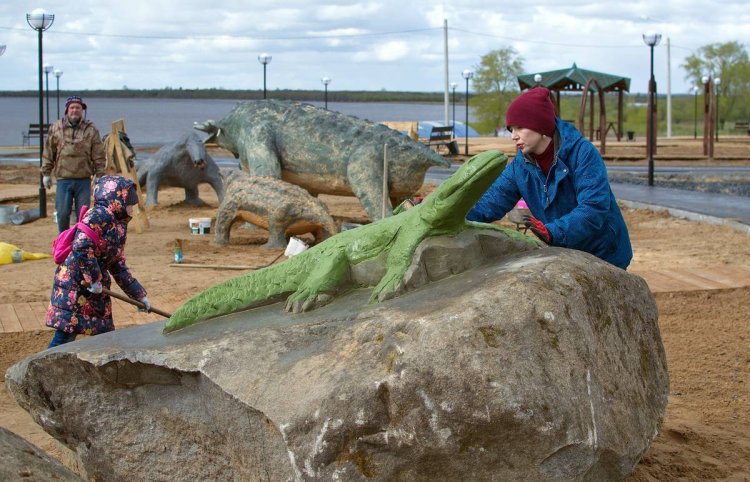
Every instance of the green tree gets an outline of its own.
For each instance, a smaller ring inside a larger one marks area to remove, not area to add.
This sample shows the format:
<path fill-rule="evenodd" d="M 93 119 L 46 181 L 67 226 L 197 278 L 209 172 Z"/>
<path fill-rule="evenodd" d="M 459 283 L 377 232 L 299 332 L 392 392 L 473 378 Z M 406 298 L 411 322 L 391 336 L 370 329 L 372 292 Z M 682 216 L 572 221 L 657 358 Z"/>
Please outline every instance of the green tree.
<path fill-rule="evenodd" d="M 686 72 L 685 79 L 698 86 L 702 85 L 701 78 L 705 75 L 710 75 L 714 78 L 720 78 L 721 82 L 719 90 L 720 97 L 720 110 L 719 117 L 723 120 L 731 119 L 736 120 L 750 118 L 750 60 L 747 52 L 741 43 L 732 40 L 732 42 L 708 44 L 701 47 L 693 54 L 687 57 L 681 66 Z"/>
<path fill-rule="evenodd" d="M 496 128 L 504 124 L 504 115 L 507 105 L 512 97 L 518 92 L 517 76 L 523 72 L 523 59 L 514 48 L 508 47 L 492 51 L 482 56 L 479 65 L 475 67 L 473 86 L 476 93 L 470 101 L 470 105 L 473 109 L 476 121 L 471 124 L 480 134 L 494 133 Z"/>

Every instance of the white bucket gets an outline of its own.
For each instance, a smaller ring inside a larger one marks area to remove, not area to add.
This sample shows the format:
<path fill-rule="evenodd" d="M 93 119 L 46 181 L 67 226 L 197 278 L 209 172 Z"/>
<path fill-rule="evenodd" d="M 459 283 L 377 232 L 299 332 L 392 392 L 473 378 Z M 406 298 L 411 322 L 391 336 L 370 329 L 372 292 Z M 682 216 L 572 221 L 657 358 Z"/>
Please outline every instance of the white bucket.
<path fill-rule="evenodd" d="M 211 218 L 189 218 L 189 226 L 192 234 L 197 235 L 209 234 L 211 225 Z"/>
<path fill-rule="evenodd" d="M 309 248 L 305 242 L 300 239 L 296 237 L 291 237 L 284 253 L 285 256 L 290 257 L 298 254 Z"/>
<path fill-rule="evenodd" d="M 0 208 L 0 224 L 11 224 L 11 216 L 16 213 L 18 209 L 18 205 L 2 205 Z"/>

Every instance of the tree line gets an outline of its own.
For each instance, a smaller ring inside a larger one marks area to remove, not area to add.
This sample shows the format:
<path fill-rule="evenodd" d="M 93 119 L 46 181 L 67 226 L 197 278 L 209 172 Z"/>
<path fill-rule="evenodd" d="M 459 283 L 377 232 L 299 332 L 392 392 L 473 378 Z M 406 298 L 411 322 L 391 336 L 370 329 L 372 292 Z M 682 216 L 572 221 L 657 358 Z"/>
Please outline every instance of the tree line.
<path fill-rule="evenodd" d="M 735 41 L 724 43 L 716 43 L 705 45 L 686 58 L 681 67 L 685 73 L 685 80 L 699 88 L 697 92 L 672 94 L 672 132 L 676 135 L 688 135 L 702 130 L 703 100 L 703 77 L 721 78 L 719 93 L 719 129 L 730 130 L 735 122 L 750 120 L 750 61 L 743 45 Z M 474 66 L 474 88 L 476 93 L 469 101 L 475 121 L 471 124 L 479 133 L 488 134 L 503 126 L 505 112 L 509 103 L 519 94 L 518 77 L 524 73 L 524 59 L 511 47 L 494 50 L 482 56 L 478 65 Z M 624 130 L 644 133 L 646 129 L 646 94 L 625 93 Z M 562 93 L 560 118 L 572 120 L 577 118 L 580 101 L 580 93 Z M 666 130 L 666 117 L 665 96 L 662 91 L 658 96 L 657 114 L 660 132 Z M 616 117 L 616 95 L 605 95 L 607 116 L 612 122 Z"/>

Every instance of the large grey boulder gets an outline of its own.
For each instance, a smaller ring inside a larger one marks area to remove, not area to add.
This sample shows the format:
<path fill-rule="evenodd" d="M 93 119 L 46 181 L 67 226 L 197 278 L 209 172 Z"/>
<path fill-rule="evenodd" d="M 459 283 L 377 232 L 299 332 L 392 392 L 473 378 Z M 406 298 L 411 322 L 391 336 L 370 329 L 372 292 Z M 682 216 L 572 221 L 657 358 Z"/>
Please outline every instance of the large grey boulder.
<path fill-rule="evenodd" d="M 81 478 L 39 448 L 12 432 L 0 427 L 0 480 L 5 481 L 69 481 L 82 482 Z"/>
<path fill-rule="evenodd" d="M 6 383 L 13 396 L 48 432 L 77 452 L 91 478 L 110 480 L 618 480 L 630 473 L 657 434 L 667 403 L 668 379 L 655 302 L 644 280 L 581 252 L 550 248 L 513 255 L 412 291 L 392 300 L 367 306 L 368 290 L 355 291 L 316 311 L 293 315 L 284 314 L 280 303 L 198 324 L 163 337 L 163 321 L 101 335 L 34 355 L 7 370 Z"/>

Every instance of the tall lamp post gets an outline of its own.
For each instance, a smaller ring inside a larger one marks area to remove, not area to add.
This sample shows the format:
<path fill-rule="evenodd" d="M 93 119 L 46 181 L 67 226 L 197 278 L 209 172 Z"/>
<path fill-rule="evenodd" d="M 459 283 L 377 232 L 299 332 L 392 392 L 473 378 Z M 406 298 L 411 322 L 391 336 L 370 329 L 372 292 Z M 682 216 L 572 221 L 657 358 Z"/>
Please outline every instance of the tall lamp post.
<path fill-rule="evenodd" d="M 60 83 L 60 78 L 63 74 L 62 70 L 57 69 L 53 71 L 56 78 L 56 82 L 57 104 L 57 115 L 56 119 L 60 119 L 60 91 L 59 87 Z"/>
<path fill-rule="evenodd" d="M 466 69 L 462 71 L 462 76 L 466 81 L 466 98 L 465 103 L 466 103 L 465 126 L 465 155 L 469 156 L 468 149 L 468 139 L 469 117 L 469 80 L 473 78 L 474 74 L 472 70 Z"/>
<path fill-rule="evenodd" d="M 327 105 L 328 101 L 328 86 L 330 83 L 332 79 L 328 77 L 323 77 L 321 80 L 324 85 L 325 92 L 324 97 L 324 101 L 326 111 L 328 109 Z"/>
<path fill-rule="evenodd" d="M 692 91 L 694 95 L 694 139 L 697 139 L 697 95 L 700 90 L 697 86 L 693 86 Z"/>
<path fill-rule="evenodd" d="M 452 120 L 453 134 L 455 138 L 455 95 L 456 89 L 458 85 L 455 81 L 450 83 L 450 87 L 452 90 Z"/>
<path fill-rule="evenodd" d="M 266 99 L 267 95 L 266 82 L 266 74 L 267 64 L 271 63 L 272 57 L 266 53 L 263 53 L 258 56 L 258 60 L 263 66 L 263 99 Z"/>
<path fill-rule="evenodd" d="M 714 93 L 716 101 L 716 118 L 715 135 L 715 139 L 717 143 L 719 140 L 720 115 L 719 105 L 720 93 L 719 88 L 722 80 L 718 77 L 714 79 L 714 83 L 715 89 Z"/>
<path fill-rule="evenodd" d="M 654 76 L 654 48 L 660 41 L 662 35 L 654 32 L 649 32 L 643 35 L 643 40 L 650 49 L 650 71 L 648 103 L 647 136 L 648 174 L 648 185 L 653 187 L 654 181 L 654 161 L 653 157 L 656 150 L 656 82 Z"/>
<path fill-rule="evenodd" d="M 49 119 L 49 85 L 48 83 L 49 75 L 54 69 L 53 65 L 48 64 L 44 64 L 43 68 L 45 75 L 45 86 L 46 108 L 46 123 L 48 126 L 50 122 Z"/>
<path fill-rule="evenodd" d="M 52 26 L 54 19 L 54 15 L 46 13 L 44 9 L 38 8 L 33 10 L 30 14 L 26 14 L 27 22 L 31 28 L 38 32 L 38 68 L 39 100 L 39 125 L 43 124 L 44 115 L 43 108 L 43 86 L 42 82 L 43 60 L 42 54 L 43 50 L 43 32 Z M 41 172 L 42 161 L 44 142 L 44 129 L 40 129 L 39 144 L 39 160 L 40 164 L 39 185 L 39 214 L 40 218 L 46 217 L 46 191 L 43 182 L 43 176 Z"/>

